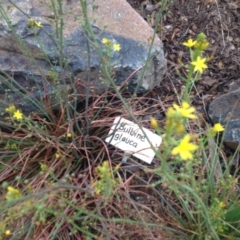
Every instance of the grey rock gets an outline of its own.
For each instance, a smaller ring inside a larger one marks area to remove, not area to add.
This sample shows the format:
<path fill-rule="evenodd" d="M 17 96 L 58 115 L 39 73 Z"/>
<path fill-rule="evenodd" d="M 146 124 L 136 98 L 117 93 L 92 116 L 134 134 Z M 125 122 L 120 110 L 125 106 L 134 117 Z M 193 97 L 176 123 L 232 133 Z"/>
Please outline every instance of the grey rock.
<path fill-rule="evenodd" d="M 240 86 L 239 82 L 236 82 L 229 90 L 229 92 L 215 99 L 210 103 L 208 112 L 210 119 L 214 122 L 212 123 L 217 123 L 219 122 L 225 126 L 225 131 L 223 136 L 223 140 L 226 145 L 235 150 L 238 146 L 240 142 Z"/>
<path fill-rule="evenodd" d="M 84 95 L 89 88 L 92 95 L 99 94 L 105 91 L 106 87 L 105 79 L 101 72 L 101 64 L 93 40 L 81 25 L 83 24 L 81 7 L 78 0 L 63 1 L 64 21 L 62 52 L 59 47 L 60 42 L 55 29 L 56 20 L 50 7 L 44 1 L 30 0 L 15 0 L 11 1 L 19 7 L 10 4 L 8 0 L 2 0 L 1 5 L 11 24 L 7 23 L 3 17 L 3 10 L 0 20 L 0 68 L 1 72 L 0 79 L 0 107 L 5 108 L 9 103 L 13 103 L 22 109 L 25 113 L 29 113 L 37 109 L 41 111 L 45 109 L 44 102 L 48 101 L 49 107 L 58 108 L 62 95 L 67 96 L 75 93 L 79 101 L 84 98 Z M 133 93 L 138 85 L 137 94 L 150 90 L 160 83 L 166 70 L 166 63 L 160 39 L 156 38 L 149 54 L 149 40 L 153 33 L 149 27 L 125 0 L 87 0 L 88 13 L 92 23 L 92 28 L 99 46 L 103 48 L 102 39 L 107 38 L 121 45 L 121 50 L 114 53 L 110 63 L 114 74 L 115 83 L 120 86 L 127 80 L 127 88 Z M 34 29 L 29 27 L 29 17 L 41 22 L 43 27 Z M 57 82 L 52 81 L 50 73 L 57 73 Z M 149 59 L 144 76 L 143 71 L 148 55 Z M 105 22 L 110 26 L 105 29 Z M 90 82 L 86 83 L 88 75 Z M 62 60 L 68 64 L 64 65 Z"/>

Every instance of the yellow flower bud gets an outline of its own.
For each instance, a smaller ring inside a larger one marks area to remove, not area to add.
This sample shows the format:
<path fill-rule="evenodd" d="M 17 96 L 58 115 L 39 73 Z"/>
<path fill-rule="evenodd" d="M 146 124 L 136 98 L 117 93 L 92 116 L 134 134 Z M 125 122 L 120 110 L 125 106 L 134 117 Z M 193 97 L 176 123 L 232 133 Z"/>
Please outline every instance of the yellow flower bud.
<path fill-rule="evenodd" d="M 158 127 L 158 123 L 156 119 L 153 117 L 151 117 L 150 122 L 152 127 L 155 129 Z"/>

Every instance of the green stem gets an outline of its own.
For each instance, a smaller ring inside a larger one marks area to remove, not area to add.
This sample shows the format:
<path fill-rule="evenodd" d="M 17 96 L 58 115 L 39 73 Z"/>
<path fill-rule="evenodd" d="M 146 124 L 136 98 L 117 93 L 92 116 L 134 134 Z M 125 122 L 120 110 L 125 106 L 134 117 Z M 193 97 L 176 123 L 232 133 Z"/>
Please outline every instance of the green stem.
<path fill-rule="evenodd" d="M 194 66 L 191 64 L 189 67 L 188 76 L 187 74 L 186 82 L 186 86 L 184 92 L 184 98 L 183 96 L 184 101 L 189 103 L 189 99 L 190 89 L 191 84 L 193 81 Z M 194 54 L 190 54 L 191 56 L 191 62 L 196 61 L 197 57 L 201 55 L 202 51 L 198 49 L 195 49 L 193 53 Z"/>

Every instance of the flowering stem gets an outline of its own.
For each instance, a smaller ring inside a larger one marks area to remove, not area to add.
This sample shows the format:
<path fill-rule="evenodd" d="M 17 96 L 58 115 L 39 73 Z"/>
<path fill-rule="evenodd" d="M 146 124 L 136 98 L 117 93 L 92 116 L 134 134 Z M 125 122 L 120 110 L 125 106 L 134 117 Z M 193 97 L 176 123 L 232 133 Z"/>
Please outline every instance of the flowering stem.
<path fill-rule="evenodd" d="M 185 102 L 189 102 L 189 92 L 190 84 L 192 79 L 193 69 L 194 71 L 194 67 L 192 64 L 189 68 L 188 77 L 187 75 L 186 81 L 186 85 L 184 91 L 184 98 L 183 98 Z"/>
<path fill-rule="evenodd" d="M 186 86 L 184 92 L 184 98 L 183 98 L 185 102 L 189 103 L 189 92 L 190 86 L 192 82 L 193 78 L 194 66 L 191 64 L 189 67 L 188 76 L 187 74 L 186 82 Z M 191 62 L 195 61 L 197 58 L 197 57 L 201 55 L 202 51 L 199 49 L 195 49 L 193 53 L 194 54 L 190 54 L 191 58 Z"/>

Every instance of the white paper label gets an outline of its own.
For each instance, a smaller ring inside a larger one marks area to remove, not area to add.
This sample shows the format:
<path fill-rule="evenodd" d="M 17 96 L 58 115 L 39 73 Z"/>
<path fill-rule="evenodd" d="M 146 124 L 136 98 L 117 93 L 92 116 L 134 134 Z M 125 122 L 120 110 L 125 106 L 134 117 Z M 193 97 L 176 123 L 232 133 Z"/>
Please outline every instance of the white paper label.
<path fill-rule="evenodd" d="M 158 135 L 145 128 L 140 129 L 138 125 L 130 121 L 120 117 L 117 117 L 114 121 L 113 125 L 110 130 L 109 135 L 105 141 L 129 154 L 134 156 L 150 164 L 155 154 L 153 148 L 158 149 L 163 139 Z M 147 138 L 149 139 L 148 142 Z M 152 147 L 151 146 L 152 143 Z"/>

